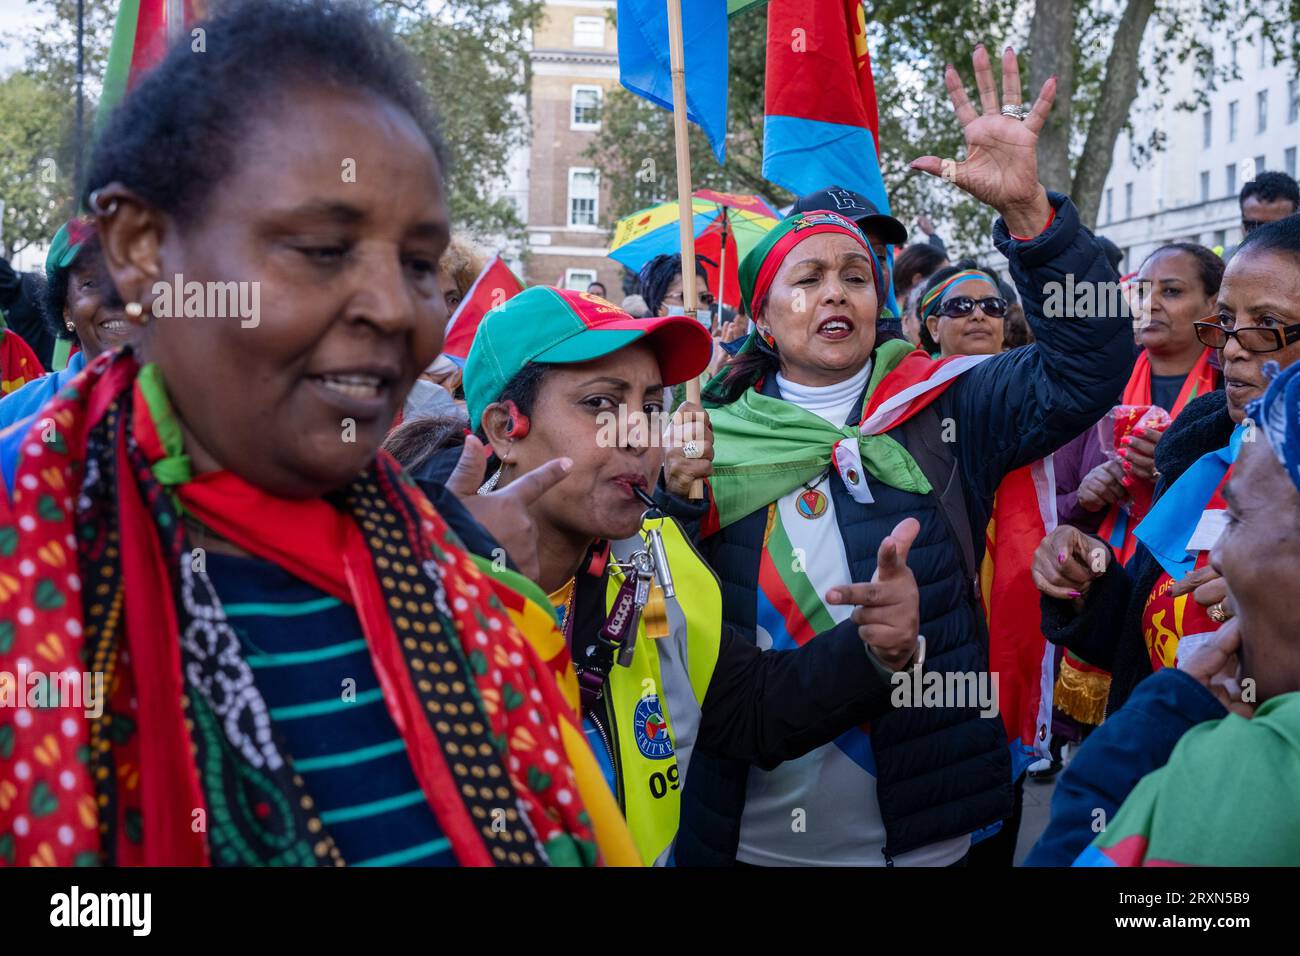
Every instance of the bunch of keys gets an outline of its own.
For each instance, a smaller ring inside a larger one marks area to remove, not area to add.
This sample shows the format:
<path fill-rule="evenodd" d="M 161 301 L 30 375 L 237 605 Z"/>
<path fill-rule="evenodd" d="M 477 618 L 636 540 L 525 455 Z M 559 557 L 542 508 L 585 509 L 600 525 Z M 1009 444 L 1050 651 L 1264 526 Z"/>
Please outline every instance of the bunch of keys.
<path fill-rule="evenodd" d="M 633 553 L 627 563 L 615 563 L 625 575 L 625 581 L 616 598 L 614 607 L 602 630 L 602 636 L 620 647 L 617 663 L 623 666 L 631 666 L 641 616 L 649 601 L 651 584 L 657 579 L 667 599 L 675 596 L 675 590 L 660 531 L 653 526 L 647 533 L 649 547 Z M 654 514 L 663 517 L 652 498 L 640 489 L 635 489 L 636 493 L 650 508 L 643 514 L 643 522 Z"/>

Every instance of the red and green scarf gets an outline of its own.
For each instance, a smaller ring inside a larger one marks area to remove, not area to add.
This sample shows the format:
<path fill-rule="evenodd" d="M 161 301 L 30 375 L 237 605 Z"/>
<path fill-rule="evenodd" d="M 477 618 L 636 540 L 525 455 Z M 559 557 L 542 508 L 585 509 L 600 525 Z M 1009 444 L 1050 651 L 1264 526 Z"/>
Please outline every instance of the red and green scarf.
<path fill-rule="evenodd" d="M 348 487 L 320 500 L 276 500 L 229 472 L 193 476 L 157 368 L 140 368 L 129 350 L 102 355 L 50 404 L 23 444 L 10 500 L 0 499 L 0 674 L 102 672 L 106 702 L 101 717 L 84 717 L 82 707 L 30 706 L 0 708 L 0 864 L 339 865 L 343 862 L 277 734 L 211 583 L 187 540 L 183 511 L 257 557 L 269 560 L 355 608 L 389 709 L 430 807 L 462 865 L 591 864 L 598 847 L 565 741 L 582 735 L 558 682 L 502 603 L 502 586 L 478 570 L 432 507 L 392 459 L 382 455 Z"/>

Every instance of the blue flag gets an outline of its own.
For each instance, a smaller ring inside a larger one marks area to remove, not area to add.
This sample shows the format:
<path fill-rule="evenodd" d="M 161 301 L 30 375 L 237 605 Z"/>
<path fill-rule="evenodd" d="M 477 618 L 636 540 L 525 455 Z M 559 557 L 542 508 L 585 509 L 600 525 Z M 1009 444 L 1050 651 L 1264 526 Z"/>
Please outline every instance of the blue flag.
<path fill-rule="evenodd" d="M 727 0 L 682 0 L 682 8 L 687 111 L 688 118 L 704 130 L 719 164 L 724 161 L 728 94 L 728 59 Z M 672 110 L 672 88 L 666 0 L 617 0 L 619 80 L 625 88 L 667 110 Z"/>

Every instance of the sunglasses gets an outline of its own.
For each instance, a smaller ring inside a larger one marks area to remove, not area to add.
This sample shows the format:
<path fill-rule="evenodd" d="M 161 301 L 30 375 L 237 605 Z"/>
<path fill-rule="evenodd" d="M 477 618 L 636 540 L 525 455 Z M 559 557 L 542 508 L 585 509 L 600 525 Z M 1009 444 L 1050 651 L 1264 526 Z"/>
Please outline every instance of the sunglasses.
<path fill-rule="evenodd" d="M 978 300 L 968 296 L 955 296 L 942 302 L 937 311 L 939 315 L 946 317 L 966 317 L 972 315 L 977 305 L 988 317 L 1000 318 L 1006 315 L 1008 304 L 1006 299 L 999 297 L 987 297 Z"/>
<path fill-rule="evenodd" d="M 1218 349 L 1224 348 L 1230 338 L 1235 338 L 1240 346 L 1248 352 L 1263 353 L 1279 351 L 1287 345 L 1300 339 L 1300 323 L 1282 326 L 1281 328 L 1257 327 L 1247 327 L 1230 329 L 1213 320 L 1193 322 L 1199 342 L 1211 348 Z"/>

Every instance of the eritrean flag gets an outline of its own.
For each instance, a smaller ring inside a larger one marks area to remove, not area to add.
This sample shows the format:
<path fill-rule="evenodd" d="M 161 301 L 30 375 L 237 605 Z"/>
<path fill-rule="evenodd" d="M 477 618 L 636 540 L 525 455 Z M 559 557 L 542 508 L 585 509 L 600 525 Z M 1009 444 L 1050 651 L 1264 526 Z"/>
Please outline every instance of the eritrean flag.
<path fill-rule="evenodd" d="M 681 7 L 687 117 L 704 131 L 720 164 L 724 161 L 728 94 L 728 6 L 725 0 L 683 0 Z M 631 92 L 669 111 L 673 110 L 673 98 L 666 0 L 617 0 L 618 61 L 620 83 Z"/>
<path fill-rule="evenodd" d="M 877 104 L 867 44 L 865 10 L 860 0 L 769 0 L 763 177 L 801 195 L 837 184 L 866 196 L 885 215 L 890 211 L 879 164 Z"/>
<path fill-rule="evenodd" d="M 122 0 L 115 23 L 97 121 L 101 126 L 112 110 L 138 82 L 142 75 L 162 60 L 170 43 L 191 25 L 207 17 L 208 0 Z"/>
<path fill-rule="evenodd" d="M 451 317 L 446 328 L 442 353 L 463 367 L 482 319 L 490 310 L 503 304 L 523 290 L 523 284 L 513 273 L 498 254 L 489 261 Z"/>

